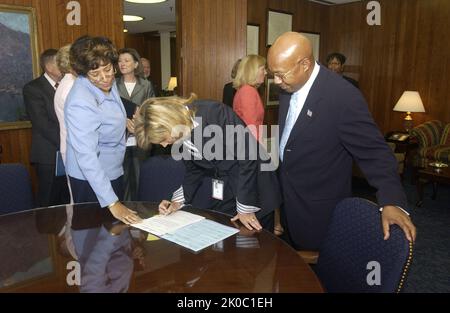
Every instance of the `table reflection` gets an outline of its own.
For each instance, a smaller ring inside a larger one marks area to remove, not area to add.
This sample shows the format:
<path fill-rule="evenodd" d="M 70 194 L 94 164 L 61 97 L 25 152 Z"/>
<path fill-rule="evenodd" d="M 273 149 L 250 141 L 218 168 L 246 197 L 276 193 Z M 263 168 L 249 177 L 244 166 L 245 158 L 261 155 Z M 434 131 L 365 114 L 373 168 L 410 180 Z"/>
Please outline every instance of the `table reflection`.
<path fill-rule="evenodd" d="M 31 260 L 25 267 L 30 268 L 43 260 L 48 259 L 50 264 L 46 271 L 41 271 L 38 276 L 30 272 L 27 278 L 2 286 L 1 291 L 115 292 L 299 292 L 322 292 L 322 288 L 318 280 L 307 264 L 288 246 L 278 238 L 265 231 L 251 231 L 230 222 L 230 218 L 219 213 L 191 208 L 186 210 L 223 224 L 239 228 L 239 233 L 196 253 L 192 251 L 134 228 L 126 226 L 113 218 L 109 212 L 92 203 L 48 208 L 0 217 L 0 230 L 16 228 L 19 230 L 10 239 L 10 248 L 0 247 L 0 254 L 10 253 L 8 257 L 2 259 L 3 267 L 0 278 L 13 277 L 20 269 L 10 264 L 23 264 L 25 260 Z M 126 202 L 129 208 L 138 212 L 143 219 L 157 214 L 157 205 L 152 203 L 136 202 Z M 24 242 L 31 246 L 38 245 L 48 247 L 40 252 L 30 249 L 20 252 L 18 247 Z M 4 240 L 6 235 L 0 232 L 0 240 Z"/>

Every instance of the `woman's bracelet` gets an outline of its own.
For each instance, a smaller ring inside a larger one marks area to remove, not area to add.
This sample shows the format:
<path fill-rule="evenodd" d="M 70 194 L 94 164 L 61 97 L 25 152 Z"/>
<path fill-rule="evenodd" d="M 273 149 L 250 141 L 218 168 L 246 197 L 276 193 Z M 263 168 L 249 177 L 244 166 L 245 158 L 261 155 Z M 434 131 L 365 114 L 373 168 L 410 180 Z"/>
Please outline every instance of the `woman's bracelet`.
<path fill-rule="evenodd" d="M 108 207 L 108 209 L 110 209 L 118 203 L 119 201 L 118 200 L 116 201 L 106 207 Z"/>

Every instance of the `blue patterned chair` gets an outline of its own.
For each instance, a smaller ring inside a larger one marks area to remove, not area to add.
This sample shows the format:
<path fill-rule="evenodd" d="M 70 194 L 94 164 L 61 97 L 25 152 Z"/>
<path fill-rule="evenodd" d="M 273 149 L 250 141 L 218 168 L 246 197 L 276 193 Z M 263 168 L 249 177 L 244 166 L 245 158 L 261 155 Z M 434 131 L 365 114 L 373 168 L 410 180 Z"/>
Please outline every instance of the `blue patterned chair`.
<path fill-rule="evenodd" d="M 138 200 L 141 201 L 159 202 L 162 200 L 170 200 L 172 197 L 172 193 L 180 187 L 183 181 L 185 171 L 185 167 L 183 161 L 176 161 L 169 155 L 162 155 L 151 157 L 142 163 L 140 171 L 140 178 L 138 194 Z M 197 208 L 206 209 L 210 207 L 212 191 L 212 183 L 211 179 L 205 178 L 199 188 L 193 200 L 192 205 Z"/>
<path fill-rule="evenodd" d="M 335 209 L 326 238 L 320 252 L 316 268 L 316 272 L 324 287 L 329 292 L 399 292 L 403 285 L 407 272 L 412 260 L 412 244 L 406 238 L 401 228 L 396 225 L 392 225 L 390 231 L 390 238 L 385 242 L 381 222 L 381 218 L 378 205 L 367 200 L 359 198 L 347 198 L 340 202 Z M 377 265 L 379 265 L 379 272 L 380 284 L 371 285 L 367 282 L 376 276 Z"/>
<path fill-rule="evenodd" d="M 33 202 L 33 198 L 31 186 L 31 181 L 27 169 L 21 164 L 0 164 L 0 215 L 32 209 L 34 207 Z"/>

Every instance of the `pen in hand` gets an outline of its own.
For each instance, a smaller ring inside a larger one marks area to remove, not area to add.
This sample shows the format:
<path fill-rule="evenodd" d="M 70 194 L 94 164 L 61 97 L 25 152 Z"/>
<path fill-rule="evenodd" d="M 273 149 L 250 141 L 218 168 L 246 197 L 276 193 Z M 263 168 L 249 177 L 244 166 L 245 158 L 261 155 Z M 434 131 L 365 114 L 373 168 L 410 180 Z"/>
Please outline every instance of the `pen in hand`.
<path fill-rule="evenodd" d="M 168 215 L 180 209 L 181 205 L 179 202 L 172 202 L 167 200 L 163 200 L 159 205 L 158 210 L 159 208 L 159 213 L 162 215 Z"/>

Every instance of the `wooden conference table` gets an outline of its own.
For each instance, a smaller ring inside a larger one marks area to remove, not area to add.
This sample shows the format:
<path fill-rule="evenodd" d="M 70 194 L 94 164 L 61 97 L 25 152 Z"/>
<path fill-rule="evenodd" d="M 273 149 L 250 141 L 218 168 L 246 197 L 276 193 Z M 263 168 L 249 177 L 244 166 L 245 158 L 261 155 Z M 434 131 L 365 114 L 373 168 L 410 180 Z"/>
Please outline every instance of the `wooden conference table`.
<path fill-rule="evenodd" d="M 101 209 L 96 203 L 61 206 L 32 210 L 0 217 L 0 292 L 181 292 L 251 293 L 256 292 L 324 292 L 320 282 L 308 265 L 284 242 L 269 232 L 251 232 L 241 226 L 239 233 L 196 253 L 188 249 L 117 222 L 107 210 Z M 157 204 L 144 202 L 126 202 L 127 207 L 137 211 L 143 219 L 157 214 Z M 219 213 L 205 210 L 186 209 L 191 212 L 226 225 L 233 226 L 228 217 Z M 76 262 L 72 255 L 78 257 Z"/>

